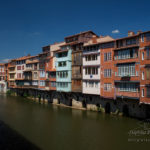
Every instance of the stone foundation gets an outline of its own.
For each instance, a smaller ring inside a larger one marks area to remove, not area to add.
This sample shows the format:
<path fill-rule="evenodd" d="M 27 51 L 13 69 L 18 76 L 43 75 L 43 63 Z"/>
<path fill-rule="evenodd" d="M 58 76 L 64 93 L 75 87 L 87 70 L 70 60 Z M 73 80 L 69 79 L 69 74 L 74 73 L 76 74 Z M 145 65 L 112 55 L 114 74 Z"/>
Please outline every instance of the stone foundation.
<path fill-rule="evenodd" d="M 58 104 L 58 99 L 53 99 L 53 104 Z"/>
<path fill-rule="evenodd" d="M 72 101 L 72 107 L 79 108 L 83 108 L 82 103 L 83 102 L 77 101 L 74 99 Z"/>
<path fill-rule="evenodd" d="M 44 91 L 37 90 L 32 91 L 31 89 L 12 89 L 12 95 L 22 96 L 30 94 L 30 99 L 32 99 L 39 103 L 44 104 L 48 104 L 46 103 L 50 102 L 56 105 L 59 104 L 62 106 L 66 106 L 78 109 L 82 109 L 87 110 L 94 111 L 98 112 L 99 111 L 102 113 L 108 113 L 114 115 L 122 116 L 122 115 L 141 119 L 150 118 L 150 113 L 148 113 L 150 109 L 150 106 L 142 104 L 139 104 L 139 101 L 135 101 L 128 99 L 115 99 L 117 100 L 101 98 L 101 97 L 97 95 L 90 95 L 71 93 L 60 93 L 56 91 L 52 91 L 48 93 L 47 93 Z"/>
<path fill-rule="evenodd" d="M 99 111 L 99 109 L 96 105 L 92 104 L 87 104 L 87 110 L 95 111 Z"/>

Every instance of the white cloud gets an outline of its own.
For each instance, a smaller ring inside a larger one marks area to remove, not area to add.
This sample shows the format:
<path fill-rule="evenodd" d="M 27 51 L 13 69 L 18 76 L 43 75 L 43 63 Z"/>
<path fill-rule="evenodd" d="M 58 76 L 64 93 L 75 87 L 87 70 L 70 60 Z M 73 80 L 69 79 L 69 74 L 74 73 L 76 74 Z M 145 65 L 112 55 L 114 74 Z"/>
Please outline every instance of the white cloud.
<path fill-rule="evenodd" d="M 113 34 L 117 34 L 121 32 L 117 29 L 112 31 Z"/>
<path fill-rule="evenodd" d="M 0 62 L 5 63 L 6 63 L 11 59 L 4 59 L 0 60 Z"/>

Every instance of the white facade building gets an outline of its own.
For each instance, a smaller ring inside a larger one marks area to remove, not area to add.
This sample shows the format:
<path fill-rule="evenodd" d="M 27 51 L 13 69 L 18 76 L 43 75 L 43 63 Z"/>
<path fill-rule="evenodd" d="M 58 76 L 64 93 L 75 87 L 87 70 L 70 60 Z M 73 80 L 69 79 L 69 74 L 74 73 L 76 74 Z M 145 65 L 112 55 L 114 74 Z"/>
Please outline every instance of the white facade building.
<path fill-rule="evenodd" d="M 83 57 L 83 87 L 82 85 L 83 89 L 82 88 L 83 93 L 87 94 L 91 94 L 100 95 L 100 48 L 98 44 L 94 45 L 92 43 L 92 45 L 88 43 L 86 43 L 84 44 Z"/>
<path fill-rule="evenodd" d="M 101 57 L 100 49 L 101 43 L 104 43 L 108 41 L 113 38 L 107 36 L 103 37 L 101 36 L 99 37 L 93 36 L 93 38 L 86 43 L 84 43 L 83 58 L 83 89 L 83 93 L 88 94 L 90 94 L 101 95 L 100 91 L 101 85 L 100 81 L 101 77 L 101 63 L 100 65 L 101 59 L 100 61 Z"/>

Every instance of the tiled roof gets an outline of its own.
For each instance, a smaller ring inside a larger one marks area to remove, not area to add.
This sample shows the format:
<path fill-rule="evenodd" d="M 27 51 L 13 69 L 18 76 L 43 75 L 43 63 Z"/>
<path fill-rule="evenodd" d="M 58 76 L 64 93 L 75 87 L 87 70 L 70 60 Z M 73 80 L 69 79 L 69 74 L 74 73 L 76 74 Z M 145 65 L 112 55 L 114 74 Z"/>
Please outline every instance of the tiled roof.
<path fill-rule="evenodd" d="M 25 56 L 15 59 L 16 61 L 23 60 L 33 57 L 31 56 Z"/>
<path fill-rule="evenodd" d="M 96 38 L 98 37 L 93 37 L 92 39 L 85 43 L 84 42 L 84 46 L 94 45 L 97 44 L 102 43 L 115 41 L 114 40 L 113 38 L 109 36 L 104 36 L 106 37 L 100 37 Z"/>
<path fill-rule="evenodd" d="M 72 37 L 81 35 L 87 33 L 92 33 L 96 35 L 97 36 L 93 31 L 89 30 L 89 31 L 80 32 L 80 33 L 69 36 L 65 37 L 65 40 L 67 38 L 71 38 Z"/>

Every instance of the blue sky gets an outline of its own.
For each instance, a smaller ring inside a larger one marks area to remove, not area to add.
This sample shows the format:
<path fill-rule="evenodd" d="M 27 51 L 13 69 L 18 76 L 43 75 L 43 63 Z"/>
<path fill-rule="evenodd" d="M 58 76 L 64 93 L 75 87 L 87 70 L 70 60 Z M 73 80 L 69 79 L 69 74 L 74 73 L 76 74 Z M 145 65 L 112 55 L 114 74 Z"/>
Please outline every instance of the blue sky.
<path fill-rule="evenodd" d="M 0 3 L 0 62 L 1 60 L 19 57 L 29 54 L 33 55 L 37 54 L 41 52 L 41 47 L 56 42 L 63 41 L 64 37 L 81 32 L 81 31 L 92 30 L 99 35 L 109 35 L 115 38 L 126 36 L 128 31 L 132 30 L 136 32 L 139 30 L 145 31 L 150 29 L 150 10 L 149 8 L 150 4 L 150 0 L 84 0 L 23 0 L 7 0 L 3 1 L 1 0 Z M 111 32 L 117 30 L 113 33 Z"/>

